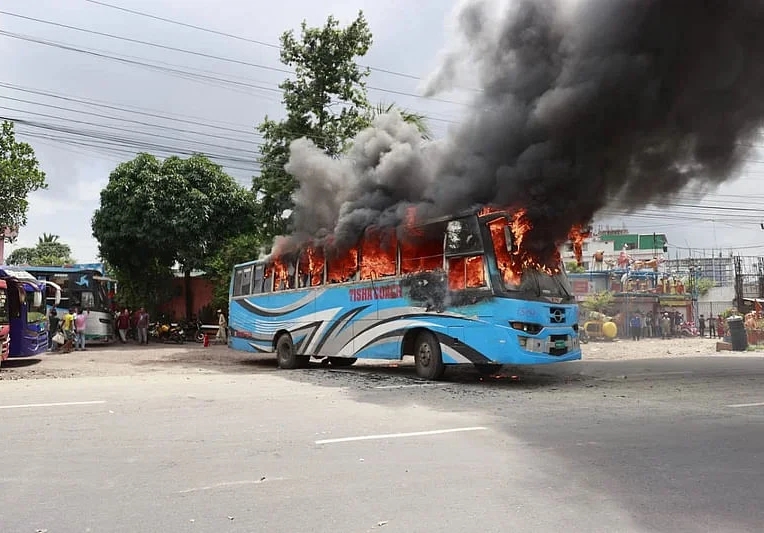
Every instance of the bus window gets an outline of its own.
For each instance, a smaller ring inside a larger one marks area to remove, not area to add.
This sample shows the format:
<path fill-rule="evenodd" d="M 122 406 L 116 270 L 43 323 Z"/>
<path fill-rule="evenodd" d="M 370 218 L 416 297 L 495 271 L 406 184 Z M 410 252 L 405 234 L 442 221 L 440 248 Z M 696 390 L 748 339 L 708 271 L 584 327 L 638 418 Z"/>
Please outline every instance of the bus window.
<path fill-rule="evenodd" d="M 260 264 L 255 265 L 254 272 L 252 290 L 252 294 L 257 294 L 263 292 L 264 278 L 264 265 Z"/>
<path fill-rule="evenodd" d="M 81 291 L 81 297 L 80 306 L 84 309 L 91 309 L 95 307 L 95 300 L 94 293 L 90 291 Z"/>
<path fill-rule="evenodd" d="M 299 261 L 298 286 L 301 288 L 313 286 L 318 286 L 323 284 L 325 260 L 322 249 L 309 247 L 302 251 Z"/>
<path fill-rule="evenodd" d="M 292 260 L 280 256 L 272 265 L 274 276 L 274 284 L 273 291 L 281 291 L 295 288 L 295 267 Z"/>
<path fill-rule="evenodd" d="M 344 251 L 331 250 L 326 250 L 327 268 L 327 279 L 328 283 L 341 283 L 354 281 L 358 270 L 358 252 L 356 248 L 352 248 Z"/>
<path fill-rule="evenodd" d="M 428 235 L 405 235 L 400 238 L 400 252 L 401 274 L 407 274 L 434 270 L 443 268 L 443 231 L 438 234 Z"/>
<path fill-rule="evenodd" d="M 396 272 L 396 265 L 398 253 L 398 241 L 394 230 L 380 230 L 377 228 L 368 228 L 364 234 L 361 244 L 361 279 L 374 279 L 395 276 Z"/>
<path fill-rule="evenodd" d="M 467 257 L 457 257 L 449 258 L 448 264 L 449 270 L 448 274 L 449 290 L 455 291 L 473 288 L 479 288 L 486 287 L 486 282 L 483 258 L 482 255 Z"/>
<path fill-rule="evenodd" d="M 251 286 L 252 280 L 253 266 L 249 266 L 244 268 L 242 272 L 241 281 L 241 285 L 239 291 L 241 295 L 247 295 L 251 293 Z"/>
<path fill-rule="evenodd" d="M 25 301 L 27 308 L 27 323 L 30 324 L 42 322 L 46 317 L 46 303 L 44 299 L 40 297 L 39 305 L 35 305 L 35 294 L 40 295 L 38 292 L 30 290 L 25 292 Z"/>
<path fill-rule="evenodd" d="M 446 230 L 446 236 L 445 253 L 450 256 L 459 255 L 475 255 L 483 252 L 483 246 L 478 222 L 477 218 L 472 216 L 449 221 Z"/>

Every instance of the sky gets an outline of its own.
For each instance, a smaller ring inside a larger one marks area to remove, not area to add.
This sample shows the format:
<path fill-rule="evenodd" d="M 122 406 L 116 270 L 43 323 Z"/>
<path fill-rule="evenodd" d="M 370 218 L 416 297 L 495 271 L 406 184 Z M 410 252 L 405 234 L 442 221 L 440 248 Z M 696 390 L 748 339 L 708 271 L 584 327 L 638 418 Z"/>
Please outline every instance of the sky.
<path fill-rule="evenodd" d="M 469 90 L 427 98 L 420 95 L 422 82 L 435 68 L 449 38 L 454 5 L 444 0 L 388 0 L 384 2 L 369 0 L 284 0 L 269 4 L 267 12 L 256 1 L 220 0 L 213 5 L 209 0 L 3 0 L 0 7 L 0 117 L 16 121 L 17 138 L 33 145 L 50 188 L 31 194 L 27 225 L 21 229 L 16 243 L 6 247 L 6 255 L 19 246 L 32 246 L 43 233 L 53 233 L 70 246 L 78 262 L 94 262 L 99 252 L 89 224 L 111 170 L 143 150 L 162 156 L 206 152 L 242 185 L 249 186 L 257 168 L 257 151 L 261 138 L 254 129 L 265 117 L 282 118 L 283 110 L 278 84 L 288 75 L 279 61 L 277 44 L 282 31 L 298 28 L 304 19 L 311 26 L 322 25 L 330 13 L 346 24 L 363 9 L 375 39 L 370 51 L 359 63 L 372 68 L 368 84 L 371 103 L 391 103 L 424 114 L 436 136 L 444 136 L 469 110 Z M 709 253 L 764 255 L 764 153 L 748 156 L 746 166 L 713 192 L 684 191 L 669 209 L 652 207 L 627 215 L 606 209 L 594 222 L 594 227 L 628 228 L 631 232 L 668 234 L 670 258 Z M 124 11 L 131 10 L 228 34 L 220 35 Z"/>

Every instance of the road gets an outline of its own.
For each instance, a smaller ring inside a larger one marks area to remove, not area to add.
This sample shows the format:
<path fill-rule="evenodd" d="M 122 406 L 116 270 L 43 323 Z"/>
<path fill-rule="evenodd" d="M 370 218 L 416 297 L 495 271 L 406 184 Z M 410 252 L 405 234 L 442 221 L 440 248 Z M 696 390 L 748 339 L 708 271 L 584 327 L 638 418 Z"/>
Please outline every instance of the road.
<path fill-rule="evenodd" d="M 23 379 L 0 382 L 0 417 L 5 453 L 0 480 L 0 527 L 3 532 L 359 532 L 525 532 L 760 531 L 764 513 L 760 500 L 764 422 L 764 357 L 715 357 L 662 360 L 582 362 L 487 378 L 468 372 L 452 373 L 446 383 L 430 384 L 417 381 L 410 366 L 368 366 L 339 370 L 320 367 L 290 372 L 276 370 L 271 362 L 241 362 L 228 368 L 195 365 L 142 368 L 132 373 L 59 379 Z"/>

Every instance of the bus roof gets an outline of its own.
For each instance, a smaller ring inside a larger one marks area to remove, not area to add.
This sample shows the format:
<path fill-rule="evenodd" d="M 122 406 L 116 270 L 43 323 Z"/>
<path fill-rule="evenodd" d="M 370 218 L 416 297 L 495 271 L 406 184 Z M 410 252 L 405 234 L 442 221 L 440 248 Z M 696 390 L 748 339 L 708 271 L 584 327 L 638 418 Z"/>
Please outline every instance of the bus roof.
<path fill-rule="evenodd" d="M 72 273 L 91 272 L 98 273 L 98 275 L 102 275 L 102 271 L 92 266 L 66 266 L 62 267 L 48 266 L 25 266 L 21 267 L 28 272 L 39 273 L 46 273 L 65 274 Z"/>

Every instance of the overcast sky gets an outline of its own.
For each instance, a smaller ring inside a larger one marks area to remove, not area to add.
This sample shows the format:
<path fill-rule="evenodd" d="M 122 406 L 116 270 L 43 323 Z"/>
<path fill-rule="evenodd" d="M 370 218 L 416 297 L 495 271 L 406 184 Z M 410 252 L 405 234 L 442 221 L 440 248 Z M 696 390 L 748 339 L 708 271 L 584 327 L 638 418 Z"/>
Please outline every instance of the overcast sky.
<path fill-rule="evenodd" d="M 143 150 L 163 156 L 173 153 L 207 152 L 243 185 L 250 185 L 260 138 L 253 129 L 266 116 L 283 116 L 277 84 L 285 78 L 275 45 L 284 29 L 297 28 L 304 18 L 311 25 L 322 25 L 329 13 L 348 23 L 362 8 L 374 34 L 374 46 L 360 63 L 372 67 L 369 95 L 372 102 L 393 103 L 427 115 L 435 135 L 442 136 L 465 113 L 468 94 L 439 95 L 437 100 L 418 97 L 420 81 L 432 71 L 448 36 L 447 28 L 453 6 L 447 0 L 387 1 L 351 0 L 255 2 L 240 0 L 185 0 L 102 0 L 106 3 L 246 38 L 223 36 L 144 17 L 82 0 L 3 0 L 0 10 L 27 18 L 0 14 L 0 116 L 17 120 L 17 136 L 33 145 L 48 179 L 49 189 L 31 195 L 28 226 L 22 228 L 16 247 L 33 245 L 41 233 L 54 233 L 71 246 L 78 262 L 96 261 L 97 245 L 91 234 L 90 221 L 112 168 Z M 685 191 L 672 210 L 650 208 L 628 217 L 611 212 L 596 222 L 644 233 L 661 232 L 668 234 L 671 257 L 687 255 L 687 248 L 731 251 L 746 255 L 764 254 L 763 207 L 764 154 L 750 156 L 748 166 L 711 195 Z M 98 34 L 47 24 L 41 21 L 81 28 Z M 134 40 L 114 39 L 106 33 Z M 151 46 L 134 41 L 144 41 L 163 46 Z M 192 55 L 171 48 L 198 52 Z"/>

